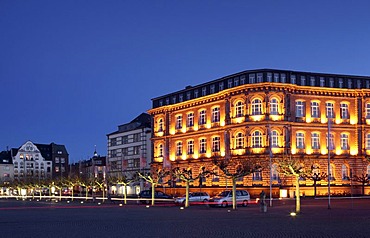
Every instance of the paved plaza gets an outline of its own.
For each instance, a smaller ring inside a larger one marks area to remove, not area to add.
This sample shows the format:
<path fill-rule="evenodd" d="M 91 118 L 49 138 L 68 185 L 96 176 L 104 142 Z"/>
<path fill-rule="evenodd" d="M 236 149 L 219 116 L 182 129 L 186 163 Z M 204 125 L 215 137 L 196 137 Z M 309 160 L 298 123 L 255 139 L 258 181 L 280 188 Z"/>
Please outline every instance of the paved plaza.
<path fill-rule="evenodd" d="M 17 201 L 13 199 L 0 199 L 0 226 L 1 230 L 0 237 L 36 237 L 40 238 L 49 237 L 140 237 L 220 237 L 224 238 L 237 237 L 369 237 L 370 231 L 370 199 L 331 199 L 331 210 L 328 209 L 328 199 L 315 199 L 302 199 L 301 214 L 293 218 L 288 214 L 294 210 L 294 200 L 288 200 L 274 201 L 274 207 L 269 207 L 267 213 L 261 213 L 258 204 L 251 204 L 247 207 L 239 207 L 235 212 L 230 208 L 212 208 L 202 205 L 191 206 L 185 209 L 169 204 L 160 204 L 148 208 L 144 205 L 139 205 L 131 200 L 128 205 L 119 206 L 119 202 L 100 205 L 90 202 L 82 204 L 77 201 L 71 203 L 61 202 L 57 203 L 48 201 Z"/>

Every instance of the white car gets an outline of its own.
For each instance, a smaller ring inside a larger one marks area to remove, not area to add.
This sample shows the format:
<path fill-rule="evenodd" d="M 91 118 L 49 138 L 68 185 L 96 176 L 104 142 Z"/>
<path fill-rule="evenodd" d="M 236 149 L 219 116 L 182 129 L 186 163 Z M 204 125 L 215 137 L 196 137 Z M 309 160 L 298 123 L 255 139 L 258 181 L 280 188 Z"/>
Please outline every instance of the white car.
<path fill-rule="evenodd" d="M 218 196 L 212 197 L 209 201 L 209 205 L 212 206 L 217 206 L 226 207 L 232 205 L 232 200 L 233 194 L 232 196 L 232 191 L 222 191 L 222 192 L 217 195 Z M 250 194 L 245 190 L 237 190 L 236 193 L 236 201 L 237 205 L 240 205 L 247 206 L 250 200 Z"/>
<path fill-rule="evenodd" d="M 207 203 L 209 201 L 210 197 L 208 193 L 204 192 L 190 192 L 189 195 L 189 202 L 192 203 L 196 202 Z M 175 199 L 175 203 L 178 204 L 185 204 L 185 195 L 181 196 L 183 197 L 179 197 Z"/>

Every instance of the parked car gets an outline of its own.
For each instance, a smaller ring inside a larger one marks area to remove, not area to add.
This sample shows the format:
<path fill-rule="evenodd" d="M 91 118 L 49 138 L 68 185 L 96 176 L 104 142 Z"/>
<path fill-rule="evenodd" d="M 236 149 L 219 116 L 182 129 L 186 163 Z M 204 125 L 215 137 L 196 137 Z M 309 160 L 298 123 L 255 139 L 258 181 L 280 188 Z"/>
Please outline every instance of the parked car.
<path fill-rule="evenodd" d="M 232 196 L 233 198 L 232 191 L 225 190 L 227 191 L 223 191 L 216 196 L 212 197 L 209 201 L 209 205 L 212 206 L 217 206 L 226 207 L 232 205 Z M 245 190 L 237 190 L 236 193 L 236 201 L 238 205 L 240 205 L 247 206 L 250 200 L 250 194 Z"/>
<path fill-rule="evenodd" d="M 208 193 L 204 192 L 190 192 L 189 195 L 189 202 L 200 202 L 207 203 L 209 201 L 210 197 Z M 185 204 L 185 202 L 186 198 L 184 194 L 183 196 L 179 197 L 176 198 L 175 201 L 176 204 Z"/>
<path fill-rule="evenodd" d="M 152 201 L 150 200 L 152 197 L 152 190 L 144 190 L 139 193 L 139 198 L 141 199 L 141 203 L 149 204 Z M 170 201 L 173 201 L 173 197 L 170 195 L 166 194 L 161 191 L 157 191 L 156 189 L 154 197 L 156 199 L 170 199 Z M 147 199 L 149 200 L 146 200 Z"/>

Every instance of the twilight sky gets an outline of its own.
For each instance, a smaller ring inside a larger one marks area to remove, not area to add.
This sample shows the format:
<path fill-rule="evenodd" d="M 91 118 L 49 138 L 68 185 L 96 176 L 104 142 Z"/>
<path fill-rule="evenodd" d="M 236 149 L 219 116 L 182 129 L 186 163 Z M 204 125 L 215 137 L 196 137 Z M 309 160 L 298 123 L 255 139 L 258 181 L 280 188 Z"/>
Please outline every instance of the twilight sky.
<path fill-rule="evenodd" d="M 253 1 L 237 0 L 230 1 L 202 0 L 135 1 L 115 0 L 100 1 L 96 0 L 0 0 L 0 150 L 19 147 L 28 140 L 48 144 L 52 142 L 66 145 L 72 162 L 92 157 L 95 144 L 100 155 L 107 155 L 107 134 L 116 130 L 118 125 L 126 123 L 151 108 L 151 99 L 183 88 L 188 85 L 195 85 L 249 69 L 270 68 L 370 76 L 370 2 L 365 0 L 351 1 L 328 0 L 324 1 L 268 0 Z"/>

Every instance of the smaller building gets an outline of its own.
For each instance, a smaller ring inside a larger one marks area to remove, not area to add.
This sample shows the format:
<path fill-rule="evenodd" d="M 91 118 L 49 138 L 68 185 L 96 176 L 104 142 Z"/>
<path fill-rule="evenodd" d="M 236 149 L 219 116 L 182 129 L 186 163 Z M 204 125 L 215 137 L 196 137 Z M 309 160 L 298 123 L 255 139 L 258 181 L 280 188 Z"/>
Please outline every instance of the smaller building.
<path fill-rule="evenodd" d="M 11 151 L 7 150 L 8 151 L 4 151 L 0 152 L 0 186 L 5 185 L 3 184 L 7 183 L 11 182 L 14 178 L 14 168 L 11 155 Z"/>
<path fill-rule="evenodd" d="M 76 163 L 71 164 L 70 167 L 70 177 L 79 177 L 83 179 L 88 179 L 95 178 L 106 179 L 106 156 L 101 156 L 95 151 L 93 157 L 87 160 L 83 160 Z"/>

